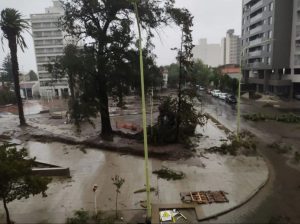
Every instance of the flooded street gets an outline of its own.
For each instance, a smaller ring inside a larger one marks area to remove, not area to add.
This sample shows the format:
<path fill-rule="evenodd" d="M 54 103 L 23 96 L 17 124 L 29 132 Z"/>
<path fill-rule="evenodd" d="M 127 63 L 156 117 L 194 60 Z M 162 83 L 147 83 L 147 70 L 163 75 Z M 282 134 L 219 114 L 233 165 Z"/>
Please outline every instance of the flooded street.
<path fill-rule="evenodd" d="M 259 150 L 267 161 L 270 172 L 270 178 L 266 186 L 252 199 L 247 203 L 239 208 L 214 220 L 209 220 L 209 223 L 300 223 L 299 205 L 300 197 L 300 169 L 299 165 L 293 167 L 289 165 L 290 163 L 286 157 L 271 150 L 267 145 L 277 140 L 290 144 L 299 150 L 300 140 L 299 131 L 297 131 L 298 126 L 294 124 L 287 124 L 276 122 L 250 122 L 242 119 L 242 128 L 249 130 L 257 136 L 260 142 Z M 217 117 L 224 125 L 233 130 L 236 128 L 236 110 L 223 102 L 210 96 L 206 96 L 205 107 L 207 111 Z M 271 109 L 260 108 L 245 101 L 241 106 L 242 113 L 252 113 Z"/>
<path fill-rule="evenodd" d="M 125 183 L 122 188 L 119 197 L 119 207 L 121 211 L 144 211 L 140 202 L 145 200 L 146 194 L 133 192 L 144 188 L 145 181 L 144 174 L 144 162 L 143 157 L 139 157 L 95 149 L 59 143 L 42 143 L 30 140 L 20 145 L 28 149 L 30 157 L 36 157 L 37 161 L 70 168 L 71 178 L 54 177 L 47 192 L 48 197 L 35 196 L 25 200 L 15 201 L 8 205 L 12 216 L 15 221 L 25 223 L 61 223 L 76 210 L 84 209 L 90 211 L 94 211 L 94 196 L 92 188 L 95 183 L 99 186 L 97 193 L 97 209 L 104 211 L 110 211 L 115 209 L 115 189 L 111 179 L 115 174 L 125 178 Z M 243 156 L 235 157 L 206 153 L 205 158 L 201 156 L 205 147 L 210 147 L 214 145 L 220 145 L 226 137 L 226 134 L 209 121 L 205 126 L 196 130 L 204 135 L 199 140 L 197 156 L 187 160 L 167 161 L 156 159 L 150 159 L 149 164 L 150 172 L 166 167 L 185 173 L 184 180 L 170 181 L 158 179 L 156 175 L 151 174 L 151 186 L 156 189 L 151 194 L 151 202 L 158 204 L 181 204 L 180 192 L 184 192 L 200 190 L 222 190 L 228 193 L 229 203 L 201 207 L 203 217 L 211 216 L 219 212 L 230 209 L 243 202 L 256 191 L 257 187 L 265 183 L 267 176 L 266 163 L 260 157 L 247 157 Z M 12 126 L 17 125 L 17 121 L 11 117 L 17 117 L 13 115 L 1 119 L 7 125 L 1 126 L 1 130 L 10 130 Z M 0 221 L 3 217 L 3 209 L 0 208 Z M 59 129 L 64 126 L 60 123 Z"/>

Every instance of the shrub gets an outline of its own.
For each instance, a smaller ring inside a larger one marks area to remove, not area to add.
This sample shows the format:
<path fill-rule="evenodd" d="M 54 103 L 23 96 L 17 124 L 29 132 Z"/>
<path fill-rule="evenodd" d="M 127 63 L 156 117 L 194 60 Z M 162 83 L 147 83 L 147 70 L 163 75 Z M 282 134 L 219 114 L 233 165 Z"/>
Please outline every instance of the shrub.
<path fill-rule="evenodd" d="M 15 104 L 16 102 L 16 98 L 15 93 L 8 90 L 0 90 L 0 105 Z"/>
<path fill-rule="evenodd" d="M 70 224 L 87 224 L 89 219 L 89 215 L 87 211 L 81 210 L 79 210 L 74 212 L 74 217 L 70 218 L 67 218 L 67 222 L 65 223 Z"/>
<path fill-rule="evenodd" d="M 196 126 L 199 125 L 203 126 L 206 122 L 206 116 L 198 112 L 194 105 L 193 101 L 188 97 L 184 97 L 182 98 L 180 114 L 179 115 L 180 119 L 180 123 L 178 133 L 178 140 L 177 137 L 177 128 L 178 116 L 177 112 L 178 100 L 175 98 L 168 97 L 163 101 L 159 107 L 159 114 L 157 122 L 153 127 L 148 127 L 149 138 L 149 142 L 155 145 L 161 145 L 173 143 L 182 143 L 186 144 L 189 143 L 189 137 L 192 137 L 194 134 Z"/>

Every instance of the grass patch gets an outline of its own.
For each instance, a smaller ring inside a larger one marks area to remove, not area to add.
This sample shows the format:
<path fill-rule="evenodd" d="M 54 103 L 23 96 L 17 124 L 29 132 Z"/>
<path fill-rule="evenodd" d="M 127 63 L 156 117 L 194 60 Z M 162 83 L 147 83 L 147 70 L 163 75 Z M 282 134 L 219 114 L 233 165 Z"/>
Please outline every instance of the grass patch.
<path fill-rule="evenodd" d="M 244 119 L 256 122 L 259 121 L 273 120 L 276 121 L 286 123 L 300 123 L 300 116 L 293 113 L 289 113 L 277 115 L 271 115 L 260 113 L 256 113 L 252 114 L 247 114 L 243 115 Z"/>
<path fill-rule="evenodd" d="M 152 173 L 158 175 L 159 178 L 169 180 L 167 181 L 172 180 L 179 180 L 184 178 L 185 176 L 185 174 L 183 172 L 179 171 L 175 171 L 165 167 L 161 168 L 163 169 L 153 171 Z"/>
<path fill-rule="evenodd" d="M 289 145 L 285 144 L 281 142 L 273 142 L 273 143 L 268 145 L 268 147 L 274 150 L 278 153 L 281 154 L 285 154 L 291 151 L 292 149 L 293 148 Z"/>

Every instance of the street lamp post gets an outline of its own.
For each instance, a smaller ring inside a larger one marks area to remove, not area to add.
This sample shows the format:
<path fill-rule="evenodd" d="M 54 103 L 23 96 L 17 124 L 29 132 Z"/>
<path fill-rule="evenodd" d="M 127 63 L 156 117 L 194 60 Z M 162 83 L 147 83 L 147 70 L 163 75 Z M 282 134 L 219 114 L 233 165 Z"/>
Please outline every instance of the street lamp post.
<path fill-rule="evenodd" d="M 95 215 L 97 215 L 97 197 L 96 193 L 98 186 L 97 184 L 94 184 L 93 189 L 92 189 L 94 193 L 94 207 Z"/>
<path fill-rule="evenodd" d="M 151 217 L 151 213 L 150 192 L 149 174 L 148 163 L 148 151 L 147 130 L 146 109 L 145 97 L 144 78 L 144 73 L 142 45 L 142 39 L 140 25 L 138 10 L 137 4 L 137 0 L 132 0 L 134 7 L 138 29 L 139 39 L 138 44 L 139 42 L 139 54 L 140 66 L 141 84 L 142 104 L 142 108 L 143 128 L 143 132 L 144 148 L 145 168 L 146 187 L 147 207 L 147 216 L 146 221 L 149 222 Z"/>

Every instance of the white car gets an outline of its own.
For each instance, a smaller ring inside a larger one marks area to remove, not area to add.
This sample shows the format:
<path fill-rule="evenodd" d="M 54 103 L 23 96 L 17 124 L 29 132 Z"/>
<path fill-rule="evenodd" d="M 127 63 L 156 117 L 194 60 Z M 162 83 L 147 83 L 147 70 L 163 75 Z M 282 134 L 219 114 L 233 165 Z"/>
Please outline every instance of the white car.
<path fill-rule="evenodd" d="M 226 93 L 220 93 L 218 96 L 220 99 L 225 100 L 228 94 Z"/>
<path fill-rule="evenodd" d="M 218 95 L 222 93 L 221 92 L 220 90 L 214 90 L 212 91 L 211 92 L 212 96 L 216 97 L 220 96 Z"/>

